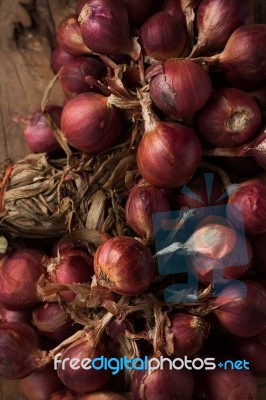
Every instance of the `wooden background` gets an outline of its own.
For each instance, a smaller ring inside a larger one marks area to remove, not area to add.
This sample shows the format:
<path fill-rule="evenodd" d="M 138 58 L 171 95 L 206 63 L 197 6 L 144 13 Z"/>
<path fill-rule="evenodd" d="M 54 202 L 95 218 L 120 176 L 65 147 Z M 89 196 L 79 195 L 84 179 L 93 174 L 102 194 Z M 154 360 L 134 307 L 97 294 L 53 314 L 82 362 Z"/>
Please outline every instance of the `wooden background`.
<path fill-rule="evenodd" d="M 53 74 L 50 65 L 50 56 L 54 43 L 55 32 L 59 22 L 74 9 L 75 0 L 0 0 L 0 163 L 8 157 L 15 161 L 23 157 L 29 151 L 23 140 L 22 128 L 13 122 L 13 118 L 18 115 L 27 113 L 39 107 L 45 89 Z M 16 381 L 0 381 L 0 400 L 24 400 L 25 398 L 21 395 Z M 266 0 L 256 0 L 256 8 L 257 22 L 266 23 Z M 266 385 L 261 381 L 261 388 L 258 400 L 266 400 Z M 53 102 L 60 104 L 62 96 L 60 89 L 53 94 Z"/>

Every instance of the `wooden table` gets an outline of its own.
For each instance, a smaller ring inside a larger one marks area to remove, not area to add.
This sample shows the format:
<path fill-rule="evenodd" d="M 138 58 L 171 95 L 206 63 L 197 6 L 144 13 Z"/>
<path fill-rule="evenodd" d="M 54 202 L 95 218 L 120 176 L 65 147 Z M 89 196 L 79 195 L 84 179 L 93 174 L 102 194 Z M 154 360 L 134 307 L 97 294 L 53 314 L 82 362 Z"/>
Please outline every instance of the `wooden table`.
<path fill-rule="evenodd" d="M 15 116 L 27 113 L 39 107 L 45 89 L 53 74 L 50 65 L 50 59 L 51 49 L 54 45 L 55 30 L 61 20 L 73 11 L 75 0 L 0 0 L 0 162 L 9 157 L 14 161 L 18 160 L 28 153 L 29 151 L 23 140 L 22 128 L 12 121 Z M 0 381 L 0 400 L 24 400 L 25 398 L 20 392 L 16 381 Z M 266 23 L 266 0 L 256 0 L 256 7 L 257 21 Z M 53 94 L 52 100 L 60 104 L 63 95 L 59 91 Z M 266 400 L 266 387 L 261 389 L 257 400 Z"/>

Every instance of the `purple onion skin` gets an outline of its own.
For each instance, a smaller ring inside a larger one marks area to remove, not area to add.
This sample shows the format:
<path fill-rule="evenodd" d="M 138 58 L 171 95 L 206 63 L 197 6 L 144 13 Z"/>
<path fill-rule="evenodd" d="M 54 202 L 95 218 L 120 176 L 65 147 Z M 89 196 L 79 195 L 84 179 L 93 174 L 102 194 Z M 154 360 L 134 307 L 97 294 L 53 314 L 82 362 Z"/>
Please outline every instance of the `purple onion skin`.
<path fill-rule="evenodd" d="M 35 153 L 40 153 L 45 152 L 49 154 L 55 154 L 60 152 L 61 148 L 52 130 L 46 121 L 44 115 L 40 110 L 35 111 L 37 112 L 33 112 L 24 130 L 24 138 L 31 151 Z M 60 128 L 61 121 L 62 107 L 53 105 L 46 106 L 46 110 L 50 115 L 53 120 L 57 125 Z"/>
<path fill-rule="evenodd" d="M 0 324 L 0 377 L 4 379 L 19 379 L 28 375 L 42 365 L 43 352 L 38 347 L 38 337 L 34 330 L 30 326 L 20 322 L 5 323 L 4 322 Z"/>
<path fill-rule="evenodd" d="M 171 325 L 170 329 L 174 336 L 174 357 L 182 357 L 186 356 L 189 357 L 193 356 L 200 351 L 204 343 L 207 338 L 209 331 L 209 326 L 207 322 L 203 319 L 199 317 L 181 313 L 178 313 L 171 318 Z"/>
<path fill-rule="evenodd" d="M 92 392 L 101 389 L 107 383 L 111 376 L 111 371 L 102 369 L 101 370 L 87 369 L 81 368 L 76 370 L 71 368 L 68 360 L 65 365 L 64 370 L 62 367 L 63 363 L 59 364 L 57 371 L 59 377 L 66 386 L 69 389 L 79 393 Z M 62 353 L 61 360 L 78 358 L 80 360 L 87 358 L 94 359 L 103 356 L 107 357 L 103 342 L 100 342 L 96 348 L 94 343 L 92 343 L 92 337 L 88 338 L 86 337 L 76 342 L 71 345 Z"/>
<path fill-rule="evenodd" d="M 235 205 L 234 208 L 228 208 L 227 213 L 227 217 L 236 227 L 238 227 L 243 217 L 245 231 L 247 235 L 254 236 L 262 234 L 266 232 L 266 178 L 257 178 L 243 182 L 240 184 L 235 192 L 230 195 L 228 203 L 230 205 Z"/>
<path fill-rule="evenodd" d="M 259 106 L 253 98 L 248 94 L 241 90 L 233 88 L 223 88 L 213 93 L 206 105 L 200 110 L 197 116 L 197 131 L 203 140 L 209 145 L 215 147 L 235 147 L 247 142 L 257 133 L 260 127 L 262 118 Z"/>
<path fill-rule="evenodd" d="M 235 336 L 240 337 L 247 338 L 258 335 L 266 329 L 266 311 L 265 307 L 266 295 L 266 290 L 259 284 L 250 280 L 245 280 L 244 282 L 246 289 L 246 293 L 242 293 L 242 285 L 238 284 L 234 282 L 228 285 L 220 292 L 216 298 L 210 300 L 210 306 L 213 307 L 213 311 L 218 318 L 222 326 L 230 333 Z"/>
<path fill-rule="evenodd" d="M 75 61 L 77 57 L 69 53 L 64 50 L 59 46 L 57 46 L 53 51 L 52 53 L 51 62 L 52 67 L 55 73 L 59 72 L 62 66 Z"/>
<path fill-rule="evenodd" d="M 207 72 L 202 68 L 190 60 L 184 59 L 171 59 L 161 63 L 152 65 L 147 71 L 146 77 L 150 82 L 150 94 L 153 102 L 161 111 L 175 119 L 179 119 L 182 117 L 190 117 L 202 108 L 210 97 L 212 88 L 211 80 Z"/>
<path fill-rule="evenodd" d="M 247 23 L 252 23 L 252 6 L 251 1 L 245 1 L 239 4 L 239 0 L 232 0 L 229 2 L 225 2 L 222 0 L 201 0 L 196 12 L 196 26 L 198 33 L 198 41 L 196 45 L 196 54 L 201 53 L 197 49 L 201 50 L 201 52 L 210 49 L 223 49 L 231 34 L 239 27 Z"/>
<path fill-rule="evenodd" d="M 194 172 L 199 165 L 201 158 L 201 145 L 199 140 L 193 130 L 180 124 L 168 122 L 158 122 L 157 126 L 151 131 L 144 134 L 138 147 L 137 154 L 137 163 L 139 171 L 142 176 L 147 182 L 156 187 L 163 188 L 176 188 L 188 182 L 191 178 Z M 186 156 L 190 153 L 190 157 Z"/>
<path fill-rule="evenodd" d="M 162 192 L 158 189 L 151 186 L 143 187 L 139 186 L 135 186 L 130 192 L 126 205 L 125 209 L 126 215 L 126 219 L 129 226 L 139 235 L 143 238 L 150 241 L 153 237 L 153 230 L 152 217 L 153 213 L 170 211 L 171 209 L 169 202 Z"/>
<path fill-rule="evenodd" d="M 173 17 L 165 11 L 161 11 L 152 15 L 151 17 L 144 22 L 140 29 L 140 40 L 143 52 L 148 56 L 149 56 L 156 60 L 164 61 L 170 58 L 177 57 L 181 55 L 185 47 L 187 40 L 186 32 L 182 25 L 178 25 Z M 162 36 L 161 32 L 165 32 Z"/>
<path fill-rule="evenodd" d="M 26 396 L 28 400 L 45 400 L 50 399 L 50 396 L 58 390 L 63 388 L 63 384 L 59 379 L 53 367 L 50 363 L 49 365 L 42 369 L 33 372 L 29 375 L 20 381 L 20 386 L 22 390 Z"/>
<path fill-rule="evenodd" d="M 40 299 L 37 292 L 36 283 L 44 271 L 42 265 L 43 254 L 36 250 L 30 249 L 22 249 L 14 252 L 4 260 L 0 266 L 0 301 L 8 309 L 17 311 L 32 308 L 40 302 Z"/>
<path fill-rule="evenodd" d="M 175 19 L 176 23 L 180 24 L 181 25 L 186 29 L 186 20 L 185 15 L 182 10 L 180 0 L 159 0 L 158 5 L 158 11 L 165 11 L 169 13 Z"/>
<path fill-rule="evenodd" d="M 10 310 L 0 305 L 0 322 L 6 322 L 10 323 L 15 322 L 21 322 L 27 324 L 29 324 L 31 319 L 31 310 L 27 310 L 21 311 Z"/>
<path fill-rule="evenodd" d="M 123 116 L 117 108 L 113 107 L 108 107 L 106 97 L 97 93 L 90 92 L 77 95 L 66 103 L 63 109 L 61 121 L 62 132 L 67 139 L 69 144 L 81 151 L 93 153 L 97 153 L 106 149 L 115 143 L 122 132 L 123 128 Z"/>
<path fill-rule="evenodd" d="M 265 66 L 266 60 L 265 46 L 266 38 L 266 25 L 262 24 L 247 24 L 236 29 L 229 38 L 223 51 L 220 55 L 214 56 L 218 62 L 219 67 L 226 71 L 229 71 L 240 79 L 254 81 L 262 81 L 266 79 L 266 70 Z"/>
<path fill-rule="evenodd" d="M 265 362 L 266 356 L 266 343 L 264 343 L 257 337 L 254 337 L 246 339 L 238 339 L 235 343 L 235 348 L 240 357 L 249 361 L 251 370 L 256 376 L 261 377 L 266 377 L 266 366 Z"/>
<path fill-rule="evenodd" d="M 194 390 L 194 381 L 192 373 L 187 370 L 171 370 L 165 367 L 163 370 L 156 370 L 149 374 L 148 371 L 138 371 L 134 372 L 133 376 L 131 389 L 132 391 L 134 400 L 190 400 Z"/>
<path fill-rule="evenodd" d="M 139 26 L 150 14 L 152 10 L 153 1 L 151 0 L 144 0 L 146 1 L 140 0 L 122 0 L 125 4 L 127 8 L 128 12 L 128 16 L 129 20 L 132 25 Z"/>
<path fill-rule="evenodd" d="M 82 10 L 79 16 L 79 20 L 82 37 L 87 47 L 93 52 L 99 54 L 106 54 L 110 55 L 123 54 L 129 54 L 132 49 L 131 36 L 127 9 L 125 4 L 120 0 L 91 0 Z"/>
<path fill-rule="evenodd" d="M 63 391 L 59 391 L 51 395 L 50 399 L 48 400 L 74 400 L 76 397 L 73 396 L 70 391 L 62 390 Z"/>
<path fill-rule="evenodd" d="M 78 94 L 87 92 L 94 91 L 98 92 L 98 89 L 91 84 L 86 83 L 85 78 L 87 76 L 93 77 L 96 81 L 101 80 L 104 75 L 106 71 L 102 63 L 96 59 L 92 57 L 79 57 L 73 62 L 64 65 L 59 73 L 59 79 L 61 83 L 62 88 L 67 97 L 70 98 Z"/>
<path fill-rule="evenodd" d="M 208 400 L 256 400 L 257 388 L 257 383 L 255 378 L 252 373 L 248 370 L 233 370 L 229 369 L 225 370 L 223 369 L 217 368 L 212 371 L 206 371 L 203 378 L 206 393 Z"/>
<path fill-rule="evenodd" d="M 74 325 L 74 321 L 71 319 L 70 315 L 63 310 L 58 303 L 44 303 L 33 311 L 33 324 L 37 327 L 41 334 L 55 341 L 62 341 L 72 335 L 76 331 L 80 328 L 78 324 Z"/>

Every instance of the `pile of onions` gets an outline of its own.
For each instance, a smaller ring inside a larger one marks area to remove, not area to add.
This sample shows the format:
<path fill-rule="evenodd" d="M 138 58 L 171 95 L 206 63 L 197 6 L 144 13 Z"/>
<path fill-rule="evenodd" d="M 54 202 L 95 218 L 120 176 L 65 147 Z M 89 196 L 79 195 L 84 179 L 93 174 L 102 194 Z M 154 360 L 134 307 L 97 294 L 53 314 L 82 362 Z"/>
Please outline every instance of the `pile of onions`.
<path fill-rule="evenodd" d="M 24 137 L 31 151 L 43 154 L 32 175 L 31 189 L 47 178 L 45 169 L 51 166 L 49 173 L 56 174 L 56 187 L 49 187 L 49 193 L 37 193 L 30 200 L 20 163 L 2 166 L 0 189 L 0 224 L 7 231 L 6 212 L 18 218 L 22 202 L 27 207 L 33 199 L 35 206 L 57 215 L 63 211 L 54 204 L 66 193 L 60 190 L 74 173 L 75 189 L 86 188 L 77 198 L 71 195 L 72 215 L 61 214 L 68 231 L 66 236 L 46 238 L 41 244 L 49 256 L 38 250 L 38 239 L 28 245 L 25 238 L 16 243 L 14 227 L 0 243 L 0 378 L 21 379 L 21 388 L 29 400 L 193 400 L 200 396 L 215 400 L 256 400 L 256 376 L 266 376 L 266 272 L 264 258 L 266 239 L 266 85 L 266 25 L 254 23 L 251 0 L 78 0 L 72 13 L 59 24 L 51 65 L 57 75 L 47 87 L 41 109 L 17 120 L 26 123 Z M 221 354 L 229 360 L 239 357 L 250 362 L 250 371 L 219 368 L 219 358 L 215 370 L 198 371 L 197 356 L 203 359 Z M 64 96 L 63 106 L 46 105 L 57 77 Z M 95 211 L 101 222 L 99 231 L 85 229 Z M 225 172 L 218 167 L 222 161 L 217 156 L 223 156 L 224 170 L 239 184 L 231 185 Z M 152 361 L 153 371 L 140 370 L 141 361 Z M 179 365 L 180 359 L 191 361 L 192 371 Z M 125 359 L 135 359 L 131 371 L 126 371 Z M 164 261 L 170 260 L 171 274 L 161 268 Z M 104 196 L 97 213 L 97 191 Z M 120 371 L 114 373 L 113 362 L 120 360 Z M 162 368 L 156 363 L 167 354 L 173 366 L 164 357 Z M 59 160 L 64 148 L 68 156 Z M 200 386 L 193 380 L 199 376 Z"/>

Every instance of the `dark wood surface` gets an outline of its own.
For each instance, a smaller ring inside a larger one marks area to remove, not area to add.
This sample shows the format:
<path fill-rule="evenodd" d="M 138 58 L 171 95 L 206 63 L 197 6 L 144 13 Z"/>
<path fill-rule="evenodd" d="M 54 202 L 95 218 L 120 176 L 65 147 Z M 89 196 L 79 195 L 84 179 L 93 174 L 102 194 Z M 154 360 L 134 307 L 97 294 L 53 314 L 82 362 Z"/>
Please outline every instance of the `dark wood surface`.
<path fill-rule="evenodd" d="M 15 116 L 27 113 L 40 106 L 41 100 L 45 89 L 53 74 L 50 65 L 50 56 L 54 41 L 55 31 L 59 21 L 72 12 L 76 0 L 0 0 L 0 163 L 8 157 L 15 161 L 23 157 L 29 151 L 23 140 L 22 128 L 12 120 Z M 26 398 L 21 394 L 17 381 L 0 381 L 0 400 L 23 400 Z M 266 23 L 266 0 L 256 0 L 256 7 L 257 21 Z M 262 380 L 258 400 L 266 400 L 266 384 Z M 60 104 L 62 97 L 60 90 L 53 93 L 53 102 Z"/>

